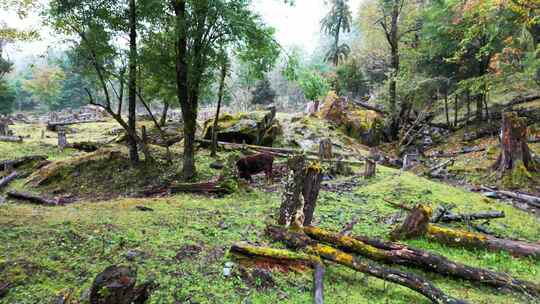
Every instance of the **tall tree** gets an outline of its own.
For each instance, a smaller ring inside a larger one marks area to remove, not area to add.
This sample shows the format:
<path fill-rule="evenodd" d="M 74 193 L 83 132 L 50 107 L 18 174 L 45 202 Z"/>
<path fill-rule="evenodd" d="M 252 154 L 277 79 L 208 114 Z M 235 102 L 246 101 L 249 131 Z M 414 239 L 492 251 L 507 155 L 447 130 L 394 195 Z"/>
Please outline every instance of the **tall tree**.
<path fill-rule="evenodd" d="M 268 70 L 274 63 L 279 53 L 279 49 L 273 38 L 273 30 L 263 24 L 260 17 L 250 10 L 251 0 L 170 0 L 175 18 L 176 50 L 176 70 L 177 96 L 182 112 L 184 127 L 184 144 L 183 175 L 184 179 L 192 179 L 196 175 L 194 142 L 195 137 L 197 113 L 201 91 L 208 79 L 210 72 L 218 66 L 216 58 L 219 58 L 219 50 L 229 48 L 235 49 L 242 60 L 252 62 L 263 70 Z"/>
<path fill-rule="evenodd" d="M 48 14 L 50 23 L 57 31 L 70 35 L 77 35 L 79 39 L 74 48 L 82 63 L 86 64 L 86 72 L 97 78 L 101 88 L 100 94 L 92 94 L 89 88 L 86 88 L 90 102 L 105 109 L 125 130 L 127 135 L 131 161 L 135 165 L 138 161 L 137 145 L 145 145 L 135 130 L 135 111 L 137 52 L 136 53 L 137 25 L 142 23 L 137 20 L 137 11 L 152 11 L 138 8 L 147 2 L 142 0 L 137 2 L 130 0 L 119 1 L 107 0 L 98 2 L 89 0 L 80 1 L 60 0 L 52 0 Z M 129 66 L 128 85 L 129 89 L 128 122 L 122 116 L 122 109 L 124 100 L 126 60 Z M 125 47 L 117 43 L 118 37 L 128 36 L 129 51 L 125 51 Z"/>
<path fill-rule="evenodd" d="M 221 63 L 221 67 L 219 83 L 218 98 L 217 104 L 216 113 L 212 130 L 212 139 L 211 156 L 216 158 L 217 154 L 217 150 L 218 142 L 217 138 L 219 117 L 225 90 L 225 82 L 230 69 L 230 63 L 227 54 L 223 52 Z"/>
<path fill-rule="evenodd" d="M 351 32 L 352 15 L 349 7 L 348 0 L 331 0 L 331 5 L 330 10 L 326 16 L 321 20 L 321 30 L 327 34 L 332 36 L 334 40 L 332 45 L 326 56 L 326 60 L 333 63 L 336 67 L 339 64 L 340 60 L 344 59 L 350 54 L 350 47 L 345 43 L 339 44 L 340 35 L 341 31 L 346 32 Z"/>
<path fill-rule="evenodd" d="M 400 55 L 399 51 L 401 42 L 404 36 L 417 30 L 416 24 L 410 27 L 402 27 L 405 18 L 404 13 L 407 6 L 407 0 L 378 0 L 377 4 L 378 8 L 379 18 L 377 22 L 383 31 L 390 50 L 390 63 L 391 71 L 389 79 L 389 96 L 390 112 L 392 116 L 390 127 L 390 137 L 395 139 L 399 132 L 400 126 L 400 121 L 408 111 L 409 107 L 409 103 L 403 102 L 398 111 L 397 90 L 397 80 L 400 69 Z"/>

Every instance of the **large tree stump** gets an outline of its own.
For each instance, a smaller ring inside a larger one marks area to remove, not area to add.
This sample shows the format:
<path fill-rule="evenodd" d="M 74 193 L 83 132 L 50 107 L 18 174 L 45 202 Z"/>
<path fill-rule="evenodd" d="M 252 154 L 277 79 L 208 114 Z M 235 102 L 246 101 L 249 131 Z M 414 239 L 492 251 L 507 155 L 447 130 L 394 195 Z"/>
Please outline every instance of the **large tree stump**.
<path fill-rule="evenodd" d="M 501 153 L 493 167 L 498 173 L 504 185 L 511 186 L 519 186 L 528 181 L 531 177 L 530 171 L 537 171 L 538 165 L 531 155 L 527 142 L 527 123 L 525 118 L 520 118 L 515 112 L 503 113 L 502 121 L 501 138 Z"/>
<path fill-rule="evenodd" d="M 304 182 L 305 174 L 304 170 L 305 164 L 305 155 L 296 155 L 288 160 L 288 166 L 289 172 L 287 176 L 278 219 L 278 224 L 285 226 L 295 226 L 302 227 L 304 220 L 303 210 L 304 206 L 304 201 L 302 195 L 304 187 Z"/>
<path fill-rule="evenodd" d="M 64 130 L 63 128 L 58 130 L 58 147 L 60 151 L 63 151 L 68 144 L 66 134 L 65 128 Z"/>
<path fill-rule="evenodd" d="M 367 179 L 374 177 L 376 174 L 376 162 L 370 159 L 366 159 L 365 167 L 364 178 Z"/>
<path fill-rule="evenodd" d="M 319 148 L 319 156 L 320 160 L 331 159 L 333 158 L 332 145 L 332 143 L 330 139 L 324 139 L 320 141 Z"/>
<path fill-rule="evenodd" d="M 308 226 L 311 225 L 321 185 L 323 175 L 322 174 L 322 169 L 319 163 L 312 163 L 307 167 L 305 176 L 303 189 L 304 205 L 303 214 L 304 212 L 304 226 Z"/>

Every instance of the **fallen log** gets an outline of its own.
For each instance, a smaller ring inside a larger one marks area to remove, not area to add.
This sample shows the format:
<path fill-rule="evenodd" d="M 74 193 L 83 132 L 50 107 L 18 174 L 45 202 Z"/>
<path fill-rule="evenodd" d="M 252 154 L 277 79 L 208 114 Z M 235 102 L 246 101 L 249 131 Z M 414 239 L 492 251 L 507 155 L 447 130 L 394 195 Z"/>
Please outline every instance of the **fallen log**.
<path fill-rule="evenodd" d="M 58 127 L 62 127 L 70 125 L 81 124 L 90 123 L 94 123 L 105 122 L 105 120 L 99 119 L 97 120 L 84 120 L 78 121 L 80 120 L 75 121 L 57 122 L 48 122 L 46 127 L 48 131 L 54 132 L 58 131 Z"/>
<path fill-rule="evenodd" d="M 43 161 L 47 159 L 47 156 L 43 155 L 35 155 L 31 156 L 27 156 L 15 159 L 7 160 L 0 161 L 0 171 L 5 171 L 9 169 L 16 169 L 28 163 L 33 162 L 38 162 Z"/>
<path fill-rule="evenodd" d="M 174 184 L 168 187 L 171 194 L 181 193 L 185 192 L 190 193 L 201 193 L 224 194 L 230 194 L 232 190 L 224 186 L 218 182 L 203 182 L 201 183 L 180 183 Z"/>
<path fill-rule="evenodd" d="M 429 223 L 431 216 L 431 208 L 423 205 L 417 205 L 410 213 L 404 222 L 402 226 L 394 230 L 391 235 L 392 239 L 407 239 L 419 237 L 424 235 L 431 239 L 450 245 L 458 246 L 467 248 L 482 249 L 493 251 L 505 251 L 517 257 L 531 257 L 536 259 L 540 259 L 540 244 L 498 238 L 488 235 L 434 225 Z"/>
<path fill-rule="evenodd" d="M 18 177 L 18 173 L 15 171 L 13 172 L 7 176 L 1 179 L 0 180 L 0 189 L 4 188 L 5 187 L 12 181 L 16 178 Z"/>
<path fill-rule="evenodd" d="M 486 150 L 486 148 L 482 148 L 477 147 L 470 149 L 463 149 L 459 151 L 455 152 L 439 154 L 436 154 L 430 155 L 430 157 L 435 158 L 442 158 L 455 157 L 461 155 L 477 152 L 481 152 Z"/>
<path fill-rule="evenodd" d="M 352 102 L 357 105 L 366 109 L 377 112 L 378 113 L 383 115 L 387 115 L 388 113 L 380 107 L 379 107 L 376 105 L 372 104 L 362 101 L 355 99 L 353 99 Z"/>
<path fill-rule="evenodd" d="M 451 158 L 453 159 L 448 160 L 436 165 L 433 167 L 428 169 L 424 174 L 425 175 L 430 176 L 436 172 L 441 170 L 448 166 L 452 165 L 455 161 L 455 159 Z"/>
<path fill-rule="evenodd" d="M 280 154 L 286 154 L 291 155 L 304 153 L 310 155 L 317 156 L 317 158 L 312 160 L 319 160 L 318 155 L 319 157 L 319 151 L 306 151 L 295 149 L 283 148 L 260 146 L 256 145 L 244 144 L 232 143 L 219 141 L 217 145 L 223 146 L 227 146 L 236 149 L 250 149 L 255 150 L 261 152 L 272 152 Z M 358 157 L 361 155 L 350 153 L 339 153 L 333 152 L 333 155 L 336 156 Z M 194 140 L 198 143 L 204 144 L 206 145 L 211 144 L 211 140 L 199 139 Z"/>
<path fill-rule="evenodd" d="M 2 299 L 9 291 L 15 284 L 8 282 L 4 283 L 0 283 L 0 299 Z"/>
<path fill-rule="evenodd" d="M 90 142 L 78 142 L 76 143 L 68 144 L 64 147 L 70 148 L 81 151 L 86 152 L 94 152 L 100 149 L 103 145 L 101 144 Z"/>
<path fill-rule="evenodd" d="M 482 186 L 481 189 L 498 194 L 504 196 L 512 198 L 526 203 L 537 208 L 540 208 L 540 197 L 514 192 L 502 190 L 497 190 Z"/>
<path fill-rule="evenodd" d="M 325 259 L 386 281 L 392 282 L 409 288 L 423 295 L 434 303 L 444 303 L 449 304 L 466 303 L 465 301 L 457 299 L 447 295 L 431 283 L 423 278 L 413 274 L 381 266 L 376 264 L 364 262 L 357 259 L 353 256 L 329 246 L 321 244 L 308 237 L 307 235 L 284 228 L 276 226 L 268 226 L 265 231 L 273 240 L 284 242 L 287 246 L 291 248 L 304 250 Z"/>
<path fill-rule="evenodd" d="M 501 211 L 485 211 L 487 212 L 482 212 L 467 214 L 456 214 L 447 212 L 438 220 L 441 222 L 447 223 L 450 222 L 460 222 L 477 220 L 488 219 L 505 218 L 505 213 Z M 431 221 L 435 223 L 435 221 Z"/>
<path fill-rule="evenodd" d="M 14 199 L 23 200 L 33 203 L 41 205 L 50 206 L 58 206 L 60 203 L 60 201 L 56 199 L 52 199 L 35 195 L 34 194 L 19 192 L 13 191 L 9 191 L 8 193 L 7 191 L 7 196 Z"/>
<path fill-rule="evenodd" d="M 23 138 L 19 136 L 0 136 L 0 142 L 10 142 L 19 143 L 23 142 Z"/>
<path fill-rule="evenodd" d="M 505 273 L 469 266 L 458 262 L 452 261 L 443 256 L 431 252 L 409 247 L 407 245 L 359 236 L 350 237 L 331 232 L 315 227 L 304 227 L 304 232 L 309 236 L 315 240 L 333 245 L 348 252 L 352 252 L 373 260 L 389 264 L 393 264 L 409 266 L 420 268 L 428 271 L 450 276 L 457 278 L 479 283 L 497 288 L 505 288 L 520 292 L 524 292 L 535 297 L 540 296 L 540 285 L 530 282 L 516 279 Z"/>

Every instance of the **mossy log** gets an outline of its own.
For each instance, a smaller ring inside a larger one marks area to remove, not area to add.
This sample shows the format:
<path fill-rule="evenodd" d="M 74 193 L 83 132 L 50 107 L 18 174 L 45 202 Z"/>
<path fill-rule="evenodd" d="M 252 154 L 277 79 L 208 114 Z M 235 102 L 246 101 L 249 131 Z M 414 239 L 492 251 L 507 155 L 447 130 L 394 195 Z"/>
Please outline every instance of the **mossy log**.
<path fill-rule="evenodd" d="M 423 295 L 434 303 L 441 303 L 449 304 L 466 303 L 465 301 L 457 299 L 447 295 L 439 289 L 431 282 L 417 275 L 385 267 L 375 264 L 360 261 L 353 256 L 330 246 L 321 244 L 315 241 L 302 232 L 296 232 L 286 228 L 275 226 L 268 226 L 265 231 L 272 239 L 283 242 L 289 247 L 302 250 L 312 255 L 320 256 L 323 260 L 328 260 L 355 270 L 378 278 L 383 280 L 401 285 L 417 292 Z"/>
<path fill-rule="evenodd" d="M 18 177 L 18 173 L 15 171 L 5 177 L 1 179 L 0 180 L 0 189 L 4 188 L 5 187 L 11 182 Z"/>
<path fill-rule="evenodd" d="M 48 198 L 28 193 L 19 192 L 15 191 L 10 191 L 6 193 L 9 198 L 10 198 L 27 201 L 33 203 L 41 205 L 50 206 L 56 206 L 60 205 L 60 201 L 61 200 Z"/>
<path fill-rule="evenodd" d="M 101 120 L 92 120 L 76 121 L 56 122 L 48 122 L 46 127 L 48 131 L 55 132 L 57 132 L 59 127 L 65 127 L 65 126 L 78 124 L 91 123 L 105 122 L 105 120 L 103 120 L 99 119 Z"/>
<path fill-rule="evenodd" d="M 497 171 L 504 185 L 510 187 L 519 186 L 527 182 L 531 177 L 530 172 L 539 170 L 539 165 L 532 157 L 527 142 L 528 138 L 527 133 L 527 122 L 525 118 L 521 118 L 515 113 L 512 112 L 508 113 L 504 113 L 502 119 L 501 144 L 501 152 L 496 162 L 492 168 Z"/>
<path fill-rule="evenodd" d="M 394 230 L 391 235 L 393 239 L 408 239 L 426 235 L 425 236 L 446 244 L 478 249 L 484 249 L 492 251 L 505 251 L 517 257 L 531 257 L 536 259 L 540 259 L 540 244 L 526 242 L 513 240 L 496 238 L 488 235 L 434 225 L 429 223 L 431 218 L 431 208 L 423 205 L 417 205 L 411 212 L 404 222 L 402 226 Z"/>
<path fill-rule="evenodd" d="M 77 150 L 85 152 L 94 152 L 101 148 L 104 145 L 102 144 L 91 142 L 75 142 L 77 143 L 67 144 L 66 146 L 67 148 L 71 148 Z"/>
<path fill-rule="evenodd" d="M 27 156 L 19 158 L 8 160 L 0 161 L 0 171 L 5 171 L 11 169 L 16 169 L 29 163 L 34 162 L 39 162 L 43 161 L 47 159 L 47 156 L 43 155 L 34 155 L 30 156 Z"/>
<path fill-rule="evenodd" d="M 516 279 L 505 273 L 496 272 L 486 269 L 469 266 L 458 262 L 452 261 L 441 255 L 410 247 L 403 244 L 388 242 L 376 239 L 372 239 L 362 236 L 349 237 L 314 227 L 305 227 L 304 232 L 312 238 L 318 241 L 334 245 L 346 251 L 356 253 L 370 259 L 388 264 L 395 264 L 415 267 L 444 275 L 448 275 L 457 278 L 479 283 L 497 288 L 505 288 L 520 292 L 523 292 L 537 298 L 540 294 L 540 285 L 534 283 Z"/>
<path fill-rule="evenodd" d="M 17 143 L 21 143 L 23 142 L 23 138 L 19 136 L 0 136 L 0 142 L 8 142 Z"/>

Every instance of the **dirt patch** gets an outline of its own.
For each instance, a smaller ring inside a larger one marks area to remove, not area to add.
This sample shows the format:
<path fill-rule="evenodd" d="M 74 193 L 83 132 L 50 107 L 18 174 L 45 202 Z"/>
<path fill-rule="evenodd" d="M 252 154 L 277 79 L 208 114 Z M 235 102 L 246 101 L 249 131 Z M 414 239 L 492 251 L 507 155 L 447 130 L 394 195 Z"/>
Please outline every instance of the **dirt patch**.
<path fill-rule="evenodd" d="M 180 248 L 176 255 L 176 259 L 179 261 L 183 261 L 187 259 L 193 259 L 199 255 L 202 252 L 203 248 L 202 246 L 192 244 L 190 245 L 185 245 Z"/>

